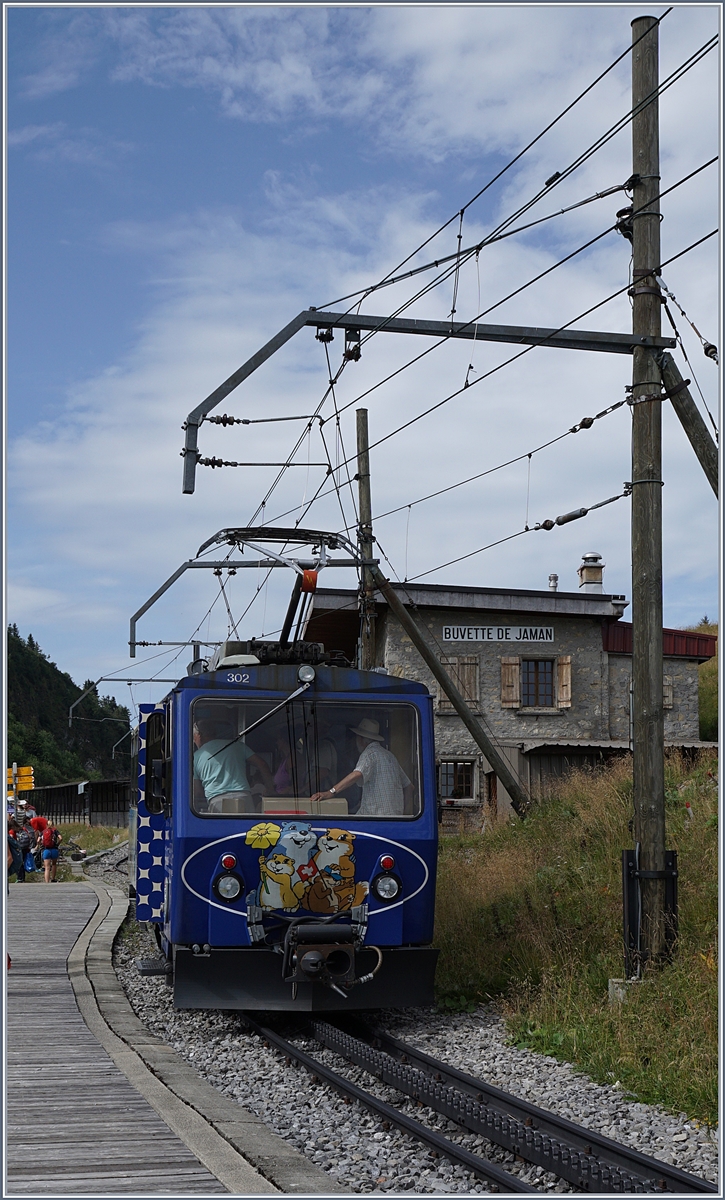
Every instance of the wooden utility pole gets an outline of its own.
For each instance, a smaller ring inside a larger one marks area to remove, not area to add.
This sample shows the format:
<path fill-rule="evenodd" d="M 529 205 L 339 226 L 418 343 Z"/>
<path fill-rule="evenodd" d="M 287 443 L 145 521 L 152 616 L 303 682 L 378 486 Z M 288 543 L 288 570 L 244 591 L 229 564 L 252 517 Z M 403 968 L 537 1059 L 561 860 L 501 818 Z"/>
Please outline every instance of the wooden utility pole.
<path fill-rule="evenodd" d="M 359 508 L 358 541 L 362 559 L 371 560 L 373 553 L 372 516 L 369 456 L 368 415 L 367 409 L 360 409 L 356 411 L 357 423 L 357 445 Z M 370 568 L 364 565 L 362 569 L 360 603 L 361 629 L 360 652 L 360 668 L 368 670 L 375 666 L 375 622 L 376 612 L 374 596 L 375 586 Z"/>
<path fill-rule="evenodd" d="M 658 392 L 659 371 L 649 348 L 636 346 L 633 357 L 632 468 L 632 553 L 634 830 L 639 852 L 641 899 L 640 964 L 661 958 L 666 948 L 664 878 L 655 876 L 665 868 L 664 745 L 662 610 L 662 534 L 661 399 L 637 403 L 639 397 Z M 632 105 L 633 173 L 638 179 L 633 190 L 633 334 L 661 337 L 661 301 L 656 272 L 660 263 L 659 169 L 658 23 L 654 17 L 644 16 L 632 20 Z"/>
<path fill-rule="evenodd" d="M 424 633 L 400 599 L 377 565 L 373 565 L 371 571 L 374 583 L 416 648 L 467 729 L 507 791 L 513 808 L 520 816 L 524 816 L 529 806 L 529 796 L 504 756 L 488 735 L 442 664 L 437 654 L 432 650 Z"/>
<path fill-rule="evenodd" d="M 441 687 L 508 792 L 514 810 L 523 817 L 528 806 L 528 797 L 505 758 L 493 744 L 437 657 L 429 646 L 423 633 L 376 564 L 362 567 L 360 604 L 361 626 L 360 669 L 371 669 L 375 665 L 375 591 L 377 587 Z M 367 561 L 373 558 L 372 516 L 369 457 L 368 412 L 360 408 L 357 412 L 357 446 L 359 506 L 358 540 L 361 557 Z"/>

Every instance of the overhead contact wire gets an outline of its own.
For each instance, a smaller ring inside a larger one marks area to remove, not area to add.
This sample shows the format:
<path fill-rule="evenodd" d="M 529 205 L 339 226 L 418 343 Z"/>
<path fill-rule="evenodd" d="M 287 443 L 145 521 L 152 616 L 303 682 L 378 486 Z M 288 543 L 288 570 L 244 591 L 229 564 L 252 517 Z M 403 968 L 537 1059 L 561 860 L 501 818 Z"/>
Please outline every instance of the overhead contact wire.
<path fill-rule="evenodd" d="M 556 269 L 587 249 L 611 232 L 616 231 L 616 222 L 581 246 L 490 306 L 469 321 L 461 324 L 462 329 L 473 326 L 484 317 L 552 272 Z M 433 344 L 346 404 L 340 409 L 341 413 L 354 404 L 358 403 L 380 387 L 452 339 L 451 333 L 442 336 Z M 661 199 L 719 160 L 715 156 L 652 199 Z M 636 211 L 643 211 L 646 205 Z"/>
<path fill-rule="evenodd" d="M 631 495 L 631 485 L 625 485 L 625 490 L 621 493 L 602 501 L 560 517 L 553 521 L 549 520 L 539 523 L 532 527 L 527 527 L 512 534 L 432 568 L 422 572 L 412 577 L 411 582 L 482 553 L 489 549 L 514 539 L 527 533 L 542 530 L 548 530 L 586 516 L 590 512 L 615 502 Z"/>
<path fill-rule="evenodd" d="M 453 215 L 394 268 L 384 276 L 380 283 L 371 287 L 368 294 L 384 283 L 393 272 L 397 271 L 449 226 L 457 217 L 483 195 L 501 178 L 604 78 L 629 54 L 643 37 L 649 34 L 649 29 L 633 42 L 603 71 L 538 134 L 481 188 L 471 198 L 464 206 Z M 674 10 L 672 5 L 657 20 L 658 25 Z M 324 308 L 348 298 L 343 297 L 338 300 L 328 302 Z"/>
<path fill-rule="evenodd" d="M 687 59 L 682 62 L 677 68 L 634 108 L 624 115 L 562 171 L 555 173 L 538 193 L 498 225 L 479 245 L 484 246 L 488 240 L 499 240 L 502 233 L 511 223 L 530 209 L 541 199 L 567 178 L 628 125 L 636 115 L 677 82 L 716 46 L 718 40 L 715 34 Z M 364 292 L 363 299 L 384 284 L 389 284 L 388 275 L 381 283 Z M 468 258 L 477 247 L 472 247 L 465 253 Z M 441 229 L 445 229 L 456 217 L 452 217 Z M 321 307 L 327 307 L 341 301 L 332 301 Z M 403 263 L 420 251 L 416 250 Z"/>
<path fill-rule="evenodd" d="M 627 283 L 594 305 L 580 313 L 568 322 L 552 332 L 547 338 L 523 349 L 469 384 L 469 388 L 475 386 L 531 351 L 539 347 L 556 334 L 564 331 L 576 322 L 582 319 L 627 291 L 630 285 Z M 465 387 L 461 387 L 431 407 L 371 444 L 370 449 L 377 447 L 467 390 Z M 716 228 L 697 240 L 661 264 L 659 268 L 653 270 L 652 274 L 689 253 L 719 232 Z M 329 494 L 322 491 L 322 484 L 319 492 L 308 505 L 308 509 L 315 500 Z M 295 509 L 277 515 L 273 521 L 280 520 Z"/>

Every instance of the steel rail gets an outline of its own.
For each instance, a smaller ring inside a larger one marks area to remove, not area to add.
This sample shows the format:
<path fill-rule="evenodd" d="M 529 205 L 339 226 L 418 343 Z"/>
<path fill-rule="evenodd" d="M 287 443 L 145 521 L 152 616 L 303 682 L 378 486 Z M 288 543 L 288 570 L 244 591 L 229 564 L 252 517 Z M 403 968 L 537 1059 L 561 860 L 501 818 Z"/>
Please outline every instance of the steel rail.
<path fill-rule="evenodd" d="M 457 1145 L 442 1135 L 430 1129 L 346 1079 L 265 1026 L 261 1025 L 245 1012 L 243 1016 L 246 1022 L 258 1035 L 285 1055 L 301 1064 L 315 1077 L 322 1079 L 347 1098 L 355 1100 L 384 1120 L 392 1124 L 453 1162 L 464 1167 L 486 1181 L 492 1190 L 504 1193 L 540 1194 L 540 1189 L 528 1184 L 494 1164 Z"/>
<path fill-rule="evenodd" d="M 717 1193 L 718 1186 L 623 1145 L 466 1074 L 385 1033 L 358 1023 L 362 1039 L 326 1022 L 314 1022 L 313 1029 L 318 1041 L 412 1098 L 457 1122 L 461 1127 L 484 1137 L 588 1192 L 607 1193 L 626 1192 L 668 1194 Z"/>

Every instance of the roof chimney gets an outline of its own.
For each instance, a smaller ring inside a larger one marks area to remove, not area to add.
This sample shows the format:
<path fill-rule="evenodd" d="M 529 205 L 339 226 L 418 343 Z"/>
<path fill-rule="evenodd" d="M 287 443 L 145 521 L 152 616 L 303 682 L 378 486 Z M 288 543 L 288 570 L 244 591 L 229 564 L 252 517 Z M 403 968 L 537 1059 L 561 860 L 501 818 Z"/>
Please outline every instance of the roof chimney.
<path fill-rule="evenodd" d="M 579 590 L 589 594 L 603 593 L 603 572 L 605 565 L 602 561 L 602 556 L 594 551 L 583 554 L 582 562 L 577 572 L 580 579 Z"/>
<path fill-rule="evenodd" d="M 558 589 L 558 574 L 553 573 L 549 575 L 549 590 L 556 592 Z"/>

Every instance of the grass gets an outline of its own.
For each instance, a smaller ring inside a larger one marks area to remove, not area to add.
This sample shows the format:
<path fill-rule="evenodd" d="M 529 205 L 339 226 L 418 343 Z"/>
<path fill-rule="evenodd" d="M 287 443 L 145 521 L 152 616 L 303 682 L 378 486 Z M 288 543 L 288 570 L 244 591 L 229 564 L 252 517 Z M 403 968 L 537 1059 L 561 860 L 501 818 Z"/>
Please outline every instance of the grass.
<path fill-rule="evenodd" d="M 717 1122 L 717 903 L 717 760 L 714 752 L 703 752 L 694 764 L 673 753 L 666 766 L 667 846 L 679 852 L 679 940 L 672 962 L 647 971 L 642 982 L 632 987 L 626 1003 L 612 1008 L 607 1001 L 608 978 L 622 976 L 621 850 L 634 842 L 627 825 L 632 813 L 631 763 L 619 761 L 603 772 L 577 772 L 560 782 L 554 794 L 535 806 L 527 818 L 488 834 L 443 838 L 440 851 L 435 943 L 441 948 L 437 982 L 440 1006 L 466 1009 L 483 1000 L 494 1000 L 507 1021 L 513 1042 L 576 1064 L 598 1081 L 618 1084 L 645 1102 L 658 1103 L 704 1123 Z"/>
<path fill-rule="evenodd" d="M 75 842 L 90 855 L 109 848 L 128 839 L 128 828 L 120 828 L 105 826 L 89 826 L 81 824 L 63 824 L 58 826 L 65 845 L 71 836 Z M 58 864 L 57 877 L 58 882 L 75 882 L 82 881 L 82 876 L 73 873 L 68 860 Z M 26 882 L 35 883 L 43 881 L 43 870 L 26 873 Z M 10 880 L 11 885 L 17 882 L 14 876 Z"/>

